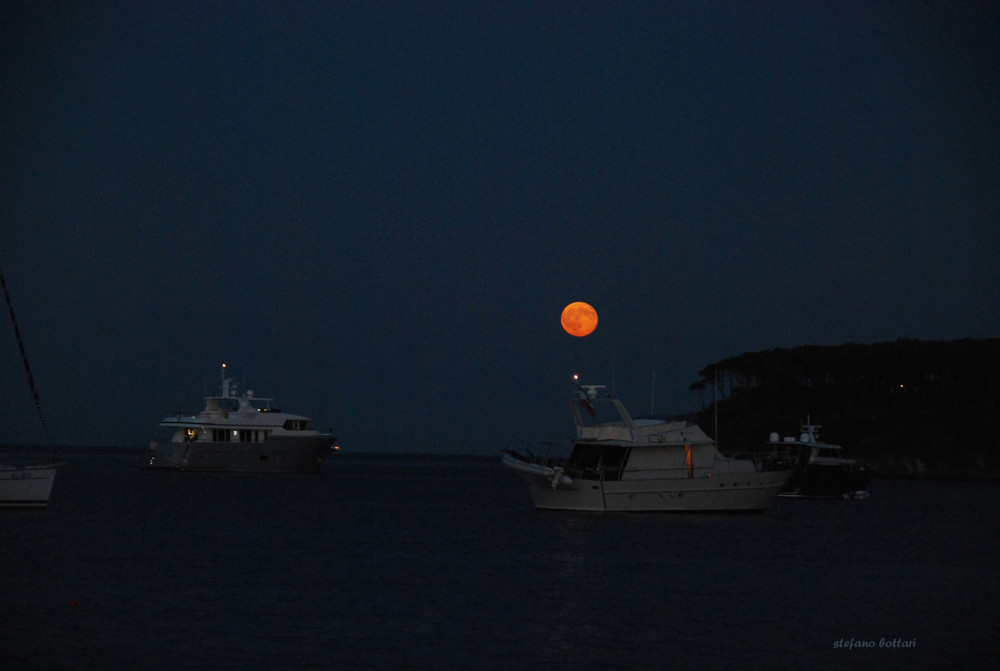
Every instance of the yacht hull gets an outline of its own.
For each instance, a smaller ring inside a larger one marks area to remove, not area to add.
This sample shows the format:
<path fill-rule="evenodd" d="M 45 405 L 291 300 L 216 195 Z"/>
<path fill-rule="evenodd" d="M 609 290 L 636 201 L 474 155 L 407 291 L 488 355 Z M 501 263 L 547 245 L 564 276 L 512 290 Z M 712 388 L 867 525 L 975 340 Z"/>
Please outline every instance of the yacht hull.
<path fill-rule="evenodd" d="M 837 466 L 813 466 L 809 465 L 802 472 L 796 472 L 779 496 L 810 498 L 860 498 L 863 491 L 866 495 L 870 480 L 866 471 L 844 468 Z"/>
<path fill-rule="evenodd" d="M 525 473 L 521 476 L 528 481 L 533 502 L 537 509 L 613 512 L 731 512 L 735 511 L 760 512 L 771 506 L 790 475 L 790 471 L 767 471 L 735 474 L 721 474 L 694 479 L 681 478 L 604 481 L 598 480 L 574 480 L 572 485 L 560 485 L 553 490 L 550 480 Z"/>
<path fill-rule="evenodd" d="M 0 507 L 46 507 L 49 501 L 57 469 L 49 466 L 26 466 L 24 467 L 0 467 Z"/>
<path fill-rule="evenodd" d="M 151 443 L 142 467 L 149 470 L 199 471 L 206 472 L 300 473 L 311 474 L 319 472 L 322 459 L 331 452 L 335 439 L 330 436 L 273 437 L 260 443 L 230 442 L 214 442 L 210 441 Z"/>

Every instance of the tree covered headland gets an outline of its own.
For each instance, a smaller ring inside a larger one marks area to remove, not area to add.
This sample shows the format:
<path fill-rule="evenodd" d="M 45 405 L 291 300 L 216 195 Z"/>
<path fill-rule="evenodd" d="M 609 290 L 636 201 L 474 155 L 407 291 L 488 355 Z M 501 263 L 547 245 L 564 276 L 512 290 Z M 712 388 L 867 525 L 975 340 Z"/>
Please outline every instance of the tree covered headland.
<path fill-rule="evenodd" d="M 700 379 L 690 387 L 703 400 L 696 422 L 718 439 L 720 450 L 730 453 L 761 449 L 772 431 L 784 436 L 797 435 L 806 418 L 822 426 L 821 439 L 842 445 L 847 455 L 863 460 L 877 475 L 1000 480 L 1000 338 L 945 341 L 898 340 L 894 342 L 801 347 L 744 353 L 709 365 L 699 371 Z"/>

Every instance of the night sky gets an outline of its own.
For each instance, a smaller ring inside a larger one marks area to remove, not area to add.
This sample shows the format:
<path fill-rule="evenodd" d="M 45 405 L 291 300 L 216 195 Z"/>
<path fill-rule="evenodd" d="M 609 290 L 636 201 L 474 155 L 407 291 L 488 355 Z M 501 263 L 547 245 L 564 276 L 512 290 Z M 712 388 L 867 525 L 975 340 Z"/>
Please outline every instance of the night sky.
<path fill-rule="evenodd" d="M 0 258 L 54 444 L 144 447 L 168 413 L 200 411 L 204 394 L 217 391 L 221 362 L 254 391 L 338 434 L 344 451 L 496 454 L 513 435 L 533 441 L 568 438 L 570 377 L 611 385 L 635 413 L 682 413 L 702 406 L 689 387 L 703 366 L 741 352 L 811 344 L 1000 336 L 1000 6 L 993 2 L 350 3 L 234 2 L 4 3 L 2 7 L 2 213 Z M 0 443 L 44 442 L 7 314 L 0 336 Z M 593 335 L 575 339 L 560 328 L 560 310 L 577 299 L 594 305 L 601 320 Z"/>

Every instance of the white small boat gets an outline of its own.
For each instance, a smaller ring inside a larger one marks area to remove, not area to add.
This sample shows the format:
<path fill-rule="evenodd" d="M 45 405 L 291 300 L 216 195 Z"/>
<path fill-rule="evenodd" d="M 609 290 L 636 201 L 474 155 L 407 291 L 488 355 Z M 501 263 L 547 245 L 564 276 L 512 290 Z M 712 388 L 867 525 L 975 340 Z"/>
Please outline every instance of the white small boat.
<path fill-rule="evenodd" d="M 770 506 L 791 474 L 790 466 L 783 459 L 760 455 L 749 459 L 727 457 L 717 450 L 714 442 L 696 425 L 683 421 L 668 421 L 657 419 L 633 419 L 619 400 L 598 394 L 604 386 L 586 385 L 573 394 L 571 406 L 577 432 L 568 459 L 541 459 L 509 449 L 503 451 L 500 461 L 527 480 L 535 508 L 590 511 L 760 511 Z"/>
<path fill-rule="evenodd" d="M 184 416 L 180 414 L 165 418 L 159 425 L 173 431 L 170 442 L 151 442 L 142 468 L 189 471 L 280 473 L 318 473 L 322 461 L 335 447 L 336 436 L 321 433 L 310 425 L 309 418 L 273 409 L 270 404 L 273 399 L 257 397 L 249 390 L 240 395 L 236 383 L 226 375 L 226 367 L 223 363 L 221 395 L 206 397 L 206 407 L 197 415 Z"/>
<path fill-rule="evenodd" d="M 40 508 L 48 505 L 57 470 L 58 463 L 45 465 L 41 464 L 21 465 L 0 465 L 0 507 L 9 508 L 17 507 Z"/>

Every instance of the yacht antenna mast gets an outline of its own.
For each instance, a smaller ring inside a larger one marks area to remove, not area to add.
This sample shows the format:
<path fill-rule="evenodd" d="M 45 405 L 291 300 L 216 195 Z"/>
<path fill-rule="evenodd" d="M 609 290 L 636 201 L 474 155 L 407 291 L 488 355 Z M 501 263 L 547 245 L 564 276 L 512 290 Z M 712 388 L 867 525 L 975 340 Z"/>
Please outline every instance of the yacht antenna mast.
<path fill-rule="evenodd" d="M 650 414 L 652 417 L 655 413 L 654 409 L 655 407 L 655 397 L 656 375 L 656 370 L 654 366 L 652 377 L 652 386 L 651 393 L 650 410 Z"/>

